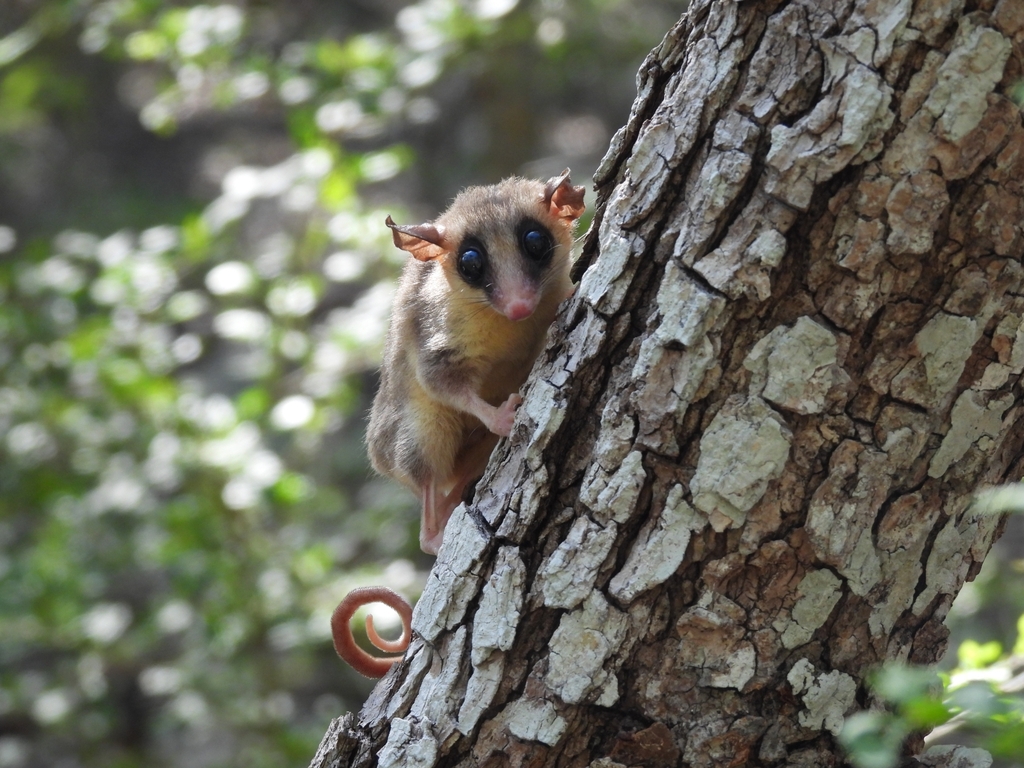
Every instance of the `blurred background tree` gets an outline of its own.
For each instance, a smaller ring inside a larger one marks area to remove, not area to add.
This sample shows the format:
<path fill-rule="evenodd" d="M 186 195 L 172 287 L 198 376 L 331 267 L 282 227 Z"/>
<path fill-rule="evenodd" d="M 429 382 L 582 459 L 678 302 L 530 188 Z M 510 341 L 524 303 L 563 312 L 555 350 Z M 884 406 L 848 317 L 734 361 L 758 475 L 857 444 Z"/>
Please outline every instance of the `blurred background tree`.
<path fill-rule="evenodd" d="M 328 617 L 341 595 L 361 583 L 385 583 L 415 598 L 431 561 L 417 551 L 418 505 L 407 493 L 371 475 L 361 442 L 401 252 L 392 247 L 384 216 L 410 222 L 432 218 L 461 187 L 516 173 L 545 177 L 569 165 L 584 184 L 632 103 L 636 68 L 683 9 L 672 0 L 361 0 L 244 0 L 216 5 L 162 0 L 5 0 L 0 5 L 0 766 L 275 766 L 307 764 L 331 718 L 360 705 L 370 686 L 333 656 Z"/>
<path fill-rule="evenodd" d="M 432 218 L 462 187 L 516 173 L 544 178 L 570 166 L 577 183 L 586 183 L 633 101 L 636 68 L 684 9 L 684 0 L 239 0 L 218 5 L 164 0 L 4 0 L 0 5 L 0 767 L 303 766 L 309 761 L 331 718 L 358 707 L 371 687 L 333 656 L 327 617 L 344 592 L 363 583 L 385 583 L 415 598 L 431 560 L 418 552 L 416 502 L 393 484 L 372 477 L 361 441 L 401 252 L 392 247 L 384 216 L 406 223 Z M 983 637 L 1012 648 L 1024 590 L 1006 598 L 1006 575 L 1024 563 L 1011 542 L 957 609 Z M 1004 607 L 993 624 L 977 621 L 994 600 Z"/>

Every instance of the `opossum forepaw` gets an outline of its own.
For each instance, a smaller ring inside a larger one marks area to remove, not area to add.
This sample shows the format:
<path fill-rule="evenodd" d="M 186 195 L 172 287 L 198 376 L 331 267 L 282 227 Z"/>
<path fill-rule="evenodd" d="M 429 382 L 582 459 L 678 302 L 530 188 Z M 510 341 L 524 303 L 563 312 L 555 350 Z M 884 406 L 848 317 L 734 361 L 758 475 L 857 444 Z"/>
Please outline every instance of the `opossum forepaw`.
<path fill-rule="evenodd" d="M 493 423 L 490 427 L 491 431 L 501 436 L 505 437 L 509 436 L 515 417 L 517 407 L 522 403 L 522 397 L 517 393 L 512 393 L 503 404 L 496 409 Z"/>

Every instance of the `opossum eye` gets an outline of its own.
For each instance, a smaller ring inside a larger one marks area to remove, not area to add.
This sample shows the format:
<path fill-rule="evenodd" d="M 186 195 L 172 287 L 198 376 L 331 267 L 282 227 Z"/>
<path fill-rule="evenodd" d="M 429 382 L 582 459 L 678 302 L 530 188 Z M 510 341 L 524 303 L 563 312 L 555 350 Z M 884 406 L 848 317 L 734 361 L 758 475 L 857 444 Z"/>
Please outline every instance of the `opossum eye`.
<path fill-rule="evenodd" d="M 468 246 L 463 248 L 459 253 L 457 259 L 457 267 L 460 274 L 470 285 L 478 285 L 482 280 L 485 270 L 486 263 L 484 254 L 482 249 L 472 246 Z"/>
<path fill-rule="evenodd" d="M 525 231 L 522 236 L 522 245 L 524 253 L 531 259 L 539 261 L 544 259 L 550 254 L 552 247 L 552 242 L 549 234 L 545 230 L 534 228 L 530 228 Z"/>

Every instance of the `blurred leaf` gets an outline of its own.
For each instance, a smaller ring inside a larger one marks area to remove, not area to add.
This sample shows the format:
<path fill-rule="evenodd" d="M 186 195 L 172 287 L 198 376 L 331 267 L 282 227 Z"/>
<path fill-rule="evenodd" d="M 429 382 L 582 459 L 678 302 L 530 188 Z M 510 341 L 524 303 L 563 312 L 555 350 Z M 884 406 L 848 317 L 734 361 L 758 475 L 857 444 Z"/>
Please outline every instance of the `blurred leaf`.
<path fill-rule="evenodd" d="M 181 225 L 182 249 L 183 255 L 192 260 L 197 261 L 205 257 L 211 244 L 211 234 L 209 228 L 201 215 L 193 214 L 185 217 Z"/>
<path fill-rule="evenodd" d="M 859 712 L 847 718 L 839 738 L 851 761 L 858 768 L 893 768 L 898 764 L 900 746 L 905 733 L 898 722 L 881 712 Z"/>
<path fill-rule="evenodd" d="M 0 38 L 0 67 L 10 64 L 29 51 L 37 44 L 42 37 L 42 32 L 39 24 L 28 24 L 11 32 Z"/>
<path fill-rule="evenodd" d="M 941 691 L 941 684 L 934 671 L 925 668 L 893 664 L 883 667 L 872 674 L 869 680 L 873 690 L 880 696 L 887 701 L 901 704 L 924 697 L 931 693 Z"/>
<path fill-rule="evenodd" d="M 923 696 L 917 698 L 906 700 L 901 707 L 901 713 L 906 719 L 911 729 L 929 730 L 948 721 L 951 715 L 944 703 L 936 699 Z"/>
<path fill-rule="evenodd" d="M 1018 513 L 1024 512 L 1024 483 L 1014 483 L 986 490 L 978 494 L 975 500 L 975 506 L 982 511 L 989 514 Z"/>
<path fill-rule="evenodd" d="M 270 399 L 266 390 L 260 387 L 250 387 L 239 394 L 236 399 L 236 405 L 239 419 L 244 420 L 258 419 L 266 414 L 269 407 Z"/>
<path fill-rule="evenodd" d="M 166 36 L 157 30 L 141 30 L 130 35 L 125 39 L 125 50 L 130 57 L 142 61 L 158 59 L 165 57 L 169 51 L 170 43 Z"/>
<path fill-rule="evenodd" d="M 271 488 L 276 501 L 286 505 L 295 504 L 310 497 L 315 488 L 309 479 L 298 473 L 285 473 Z"/>
<path fill-rule="evenodd" d="M 985 746 L 994 756 L 1013 761 L 1019 760 L 1024 753 L 1024 724 L 1019 720 L 1000 728 L 985 741 Z"/>
<path fill-rule="evenodd" d="M 1016 656 L 1024 656 L 1024 614 L 1018 617 L 1016 624 L 1017 637 L 1011 653 Z"/>
<path fill-rule="evenodd" d="M 1002 645 L 997 641 L 982 643 L 972 640 L 967 640 L 961 644 L 958 650 L 958 656 L 961 666 L 966 669 L 981 669 L 995 662 L 1003 653 Z"/>
<path fill-rule="evenodd" d="M 993 693 L 991 688 L 988 684 L 981 682 L 973 682 L 952 691 L 948 698 L 951 709 L 971 713 L 974 717 L 989 718 L 1004 711 L 1004 707 Z"/>
<path fill-rule="evenodd" d="M 335 169 L 330 172 L 321 183 L 320 192 L 320 200 L 326 208 L 336 210 L 351 203 L 355 196 L 356 188 L 356 181 L 350 173 L 340 169 Z"/>

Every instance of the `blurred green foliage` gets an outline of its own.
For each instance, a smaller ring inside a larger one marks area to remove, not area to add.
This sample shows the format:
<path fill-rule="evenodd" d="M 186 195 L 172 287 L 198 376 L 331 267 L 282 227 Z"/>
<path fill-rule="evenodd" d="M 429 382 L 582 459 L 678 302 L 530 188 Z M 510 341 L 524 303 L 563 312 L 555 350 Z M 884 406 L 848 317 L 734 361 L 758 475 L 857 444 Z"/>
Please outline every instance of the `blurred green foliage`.
<path fill-rule="evenodd" d="M 840 738 L 855 768 L 894 768 L 901 763 L 904 742 L 912 733 L 928 734 L 928 746 L 935 750 L 951 749 L 946 745 L 967 743 L 987 750 L 1000 766 L 1024 765 L 1024 614 L 1019 607 L 1011 614 L 1017 617 L 1014 632 L 1016 639 L 1008 653 L 1000 640 L 962 639 L 956 647 L 956 658 L 945 661 L 941 671 L 895 665 L 877 670 L 868 682 L 877 707 L 848 717 Z M 975 501 L 977 508 L 990 515 L 1024 511 L 1024 482 L 982 492 Z M 998 554 L 986 563 L 980 581 L 992 581 L 992 572 L 1007 565 Z M 968 588 L 956 602 L 972 603 L 978 599 Z M 978 605 L 958 609 L 969 615 L 976 612 Z M 1010 545 L 1020 545 L 1016 535 Z"/>
<path fill-rule="evenodd" d="M 0 766 L 274 766 L 307 764 L 331 718 L 359 705 L 370 687 L 333 656 L 327 618 L 341 596 L 356 585 L 381 582 L 415 597 L 430 561 L 417 552 L 418 511 L 408 494 L 371 475 L 362 446 L 363 424 L 401 255 L 391 244 L 384 215 L 413 207 L 428 217 L 466 182 L 572 163 L 582 181 L 627 113 L 635 68 L 682 10 L 674 2 L 599 0 L 500 0 L 342 3 L 234 2 L 215 5 L 157 0 L 15 0 L 0 7 Z"/>
<path fill-rule="evenodd" d="M 959 665 L 951 671 L 939 674 L 924 669 L 895 666 L 879 670 L 872 679 L 872 691 L 887 708 L 860 712 L 847 719 L 841 738 L 855 768 L 894 768 L 900 764 L 904 739 L 914 732 L 929 734 L 929 744 L 960 744 L 966 742 L 978 745 L 1006 765 L 1019 765 L 1024 751 L 1024 700 L 1020 678 L 1024 668 L 1020 654 L 1005 656 L 998 642 L 982 644 L 966 640 L 959 648 Z"/>

